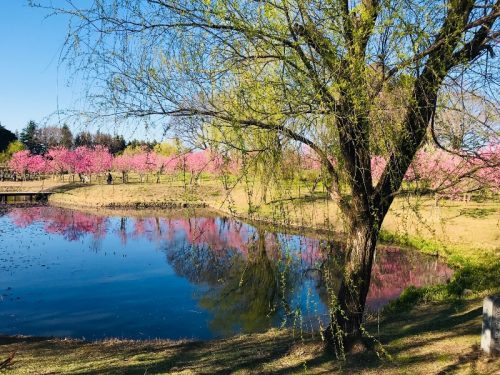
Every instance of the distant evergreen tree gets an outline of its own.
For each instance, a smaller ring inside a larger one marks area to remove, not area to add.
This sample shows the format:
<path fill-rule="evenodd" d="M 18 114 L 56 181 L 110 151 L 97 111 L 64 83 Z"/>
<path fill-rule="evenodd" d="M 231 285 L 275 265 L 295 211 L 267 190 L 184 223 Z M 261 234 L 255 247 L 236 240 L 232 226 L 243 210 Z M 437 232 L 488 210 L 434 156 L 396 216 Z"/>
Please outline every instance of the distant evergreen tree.
<path fill-rule="evenodd" d="M 0 152 L 4 152 L 7 148 L 9 144 L 17 139 L 16 135 L 14 133 L 7 129 L 0 123 Z"/>
<path fill-rule="evenodd" d="M 73 139 L 73 135 L 67 124 L 64 124 L 61 129 L 61 146 L 65 147 L 69 149 L 73 147 L 74 142 Z"/>
<path fill-rule="evenodd" d="M 74 145 L 77 147 L 82 146 L 92 147 L 94 144 L 93 135 L 89 132 L 84 131 L 77 134 L 74 141 Z"/>
<path fill-rule="evenodd" d="M 35 154 L 42 154 L 46 151 L 46 146 L 40 143 L 37 137 L 38 127 L 36 123 L 32 120 L 30 120 L 25 128 L 21 132 L 20 136 L 20 140 L 26 147 L 29 151 Z"/>
<path fill-rule="evenodd" d="M 123 136 L 119 135 L 115 135 L 113 139 L 111 144 L 110 151 L 112 154 L 116 154 L 122 152 L 126 147 L 126 143 Z"/>
<path fill-rule="evenodd" d="M 101 145 L 111 150 L 112 146 L 113 138 L 110 134 L 104 133 L 99 132 L 101 131 L 97 131 L 97 132 L 93 137 L 93 143 L 96 145 Z"/>
<path fill-rule="evenodd" d="M 148 141 L 133 139 L 127 144 L 127 148 L 133 149 L 140 148 L 145 148 L 149 150 L 153 150 L 153 148 L 159 143 L 156 141 Z"/>

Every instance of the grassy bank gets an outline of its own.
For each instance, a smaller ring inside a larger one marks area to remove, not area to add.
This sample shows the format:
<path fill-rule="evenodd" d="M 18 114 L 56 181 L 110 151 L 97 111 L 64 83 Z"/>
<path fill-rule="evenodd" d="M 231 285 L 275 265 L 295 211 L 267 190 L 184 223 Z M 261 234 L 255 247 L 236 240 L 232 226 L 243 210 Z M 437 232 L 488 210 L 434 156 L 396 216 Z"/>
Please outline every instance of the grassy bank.
<path fill-rule="evenodd" d="M 374 351 L 349 356 L 345 362 L 338 361 L 324 350 L 320 340 L 305 336 L 301 338 L 289 331 L 272 330 L 262 334 L 245 335 L 222 340 L 205 342 L 183 341 L 123 341 L 115 340 L 96 342 L 15 337 L 0 337 L 0 360 L 16 350 L 13 363 L 4 374 L 93 374 L 97 373 L 114 374 L 155 374 L 159 373 L 188 374 L 220 373 L 257 374 L 269 373 L 284 374 L 302 373 L 319 374 L 337 373 L 342 374 L 443 374 L 448 373 L 471 374 L 493 374 L 499 369 L 500 361 L 483 356 L 478 348 L 481 316 L 481 299 L 458 301 L 452 304 L 428 304 L 399 315 L 397 319 L 389 316 L 378 325 L 374 322 L 368 326 L 369 331 L 381 341 L 389 355 L 380 359 Z"/>

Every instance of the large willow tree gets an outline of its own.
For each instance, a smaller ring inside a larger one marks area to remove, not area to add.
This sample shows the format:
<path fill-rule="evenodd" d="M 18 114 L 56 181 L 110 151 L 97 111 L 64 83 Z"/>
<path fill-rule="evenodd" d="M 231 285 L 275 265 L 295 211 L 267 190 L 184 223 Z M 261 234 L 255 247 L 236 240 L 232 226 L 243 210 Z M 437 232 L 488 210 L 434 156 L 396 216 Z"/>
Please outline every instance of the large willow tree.
<path fill-rule="evenodd" d="M 349 346 L 360 337 L 362 318 L 369 286 L 376 243 L 383 220 L 401 186 L 404 175 L 432 127 L 439 95 L 445 86 L 457 85 L 493 102 L 498 90 L 496 49 L 499 41 L 500 2 L 494 0 L 217 0 L 96 0 L 86 9 L 79 1 L 52 10 L 71 16 L 66 58 L 90 81 L 88 96 L 96 115 L 146 118 L 150 120 L 169 118 L 173 128 L 186 126 L 200 136 L 214 139 L 241 150 L 250 147 L 277 147 L 285 140 L 308 146 L 322 162 L 330 195 L 338 202 L 346 224 L 346 266 L 329 329 L 332 337 L 341 338 L 337 343 Z M 384 156 L 388 162 L 380 179 L 373 181 L 370 159 L 375 155 Z M 246 137 L 260 142 L 244 142 Z"/>

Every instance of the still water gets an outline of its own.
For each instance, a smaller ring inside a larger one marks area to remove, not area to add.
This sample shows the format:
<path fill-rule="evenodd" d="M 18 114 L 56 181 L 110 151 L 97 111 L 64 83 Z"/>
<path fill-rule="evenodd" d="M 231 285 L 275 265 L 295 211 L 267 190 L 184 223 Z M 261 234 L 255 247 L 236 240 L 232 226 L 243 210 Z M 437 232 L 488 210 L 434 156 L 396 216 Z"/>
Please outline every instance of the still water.
<path fill-rule="evenodd" d="M 171 212 L 154 217 L 109 216 L 47 206 L 4 208 L 0 215 L 0 334 L 17 334 L 97 339 L 114 337 L 136 339 L 159 338 L 188 338 L 207 339 L 265 330 L 271 327 L 290 326 L 312 329 L 326 318 L 325 291 L 321 277 L 326 253 L 336 251 L 331 242 L 302 236 L 267 231 L 236 220 L 191 212 Z M 433 257 L 394 248 L 380 248 L 377 252 L 368 301 L 369 309 L 376 310 L 396 297 L 409 285 L 420 286 L 447 281 L 452 271 Z"/>

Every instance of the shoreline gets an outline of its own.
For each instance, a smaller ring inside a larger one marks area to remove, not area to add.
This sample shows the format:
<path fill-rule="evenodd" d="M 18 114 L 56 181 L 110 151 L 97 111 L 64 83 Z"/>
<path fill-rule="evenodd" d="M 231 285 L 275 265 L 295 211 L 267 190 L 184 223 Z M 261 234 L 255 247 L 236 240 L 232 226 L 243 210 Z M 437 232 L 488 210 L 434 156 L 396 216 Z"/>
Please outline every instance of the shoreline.
<path fill-rule="evenodd" d="M 344 235 L 342 230 L 336 230 L 327 218 L 327 224 L 315 225 L 311 222 L 307 225 L 295 223 L 290 220 L 283 221 L 261 215 L 243 213 L 213 202 L 202 199 L 197 194 L 192 200 L 178 200 L 170 199 L 142 201 L 130 201 L 120 202 L 115 195 L 113 200 L 106 196 L 100 203 L 96 203 L 93 196 L 85 196 L 83 202 L 67 201 L 66 196 L 73 195 L 66 190 L 93 188 L 112 188 L 117 187 L 124 188 L 139 187 L 144 189 L 161 186 L 162 190 L 170 188 L 174 191 L 175 187 L 158 184 L 133 184 L 105 185 L 99 184 L 91 185 L 68 183 L 64 185 L 57 185 L 54 189 L 54 194 L 48 197 L 46 204 L 58 207 L 76 210 L 82 210 L 90 212 L 105 212 L 112 215 L 121 210 L 125 211 L 127 215 L 136 216 L 134 211 L 142 213 L 149 212 L 156 214 L 168 211 L 200 210 L 212 215 L 219 215 L 243 221 L 254 226 L 261 226 L 272 231 L 281 231 L 285 233 L 310 235 L 330 240 L 338 243 L 342 242 Z M 415 250 L 421 253 L 440 257 L 455 270 L 471 257 L 461 254 L 461 249 L 450 243 L 445 243 L 439 240 L 430 240 L 420 236 L 414 236 L 407 233 L 401 234 L 382 228 L 378 241 L 379 246 L 396 246 L 408 250 Z M 496 249 L 486 248 L 471 248 L 473 252 L 478 253 L 483 252 L 496 257 L 500 255 L 498 246 Z M 455 259 L 457 255 L 459 259 Z"/>
<path fill-rule="evenodd" d="M 159 209 L 206 208 L 218 214 L 254 223 L 287 229 L 320 233 L 341 239 L 343 231 L 343 225 L 337 208 L 334 203 L 322 196 L 297 195 L 297 191 L 286 192 L 289 196 L 270 196 L 266 203 L 262 201 L 256 191 L 249 210 L 249 198 L 241 187 L 234 187 L 230 192 L 223 190 L 216 181 L 204 180 L 194 187 L 187 187 L 177 182 L 114 184 L 110 185 L 94 184 L 75 184 L 44 180 L 39 182 L 38 187 L 45 190 L 50 189 L 55 192 L 48 199 L 50 204 L 76 209 Z M 479 251 L 498 257 L 500 251 L 500 223 L 500 201 L 493 200 L 463 203 L 459 201 L 442 201 L 437 207 L 434 200 L 427 197 L 402 198 L 395 202 L 385 220 L 381 230 L 381 237 L 401 245 L 421 248 L 420 244 L 426 242 L 425 248 L 433 247 L 441 255 L 449 255 L 448 248 L 459 248 L 459 252 L 470 258 L 475 258 Z M 15 190 L 35 190 L 35 185 L 18 185 Z"/>
<path fill-rule="evenodd" d="M 313 226 L 305 226 L 297 224 L 283 224 L 273 220 L 264 218 L 256 218 L 252 216 L 241 214 L 235 214 L 230 211 L 214 207 L 204 202 L 164 202 L 164 204 L 153 203 L 149 204 L 142 202 L 135 202 L 127 204 L 120 204 L 112 203 L 98 206 L 87 204 L 68 204 L 64 202 L 50 200 L 38 203 L 61 208 L 73 210 L 78 210 L 96 214 L 104 214 L 110 216 L 116 216 L 116 213 L 122 211 L 126 216 L 135 217 L 140 217 L 145 215 L 136 215 L 139 213 L 153 216 L 160 214 L 184 212 L 188 215 L 192 214 L 192 209 L 203 214 L 218 216 L 222 216 L 237 220 L 242 221 L 253 226 L 264 226 L 264 229 L 291 234 L 311 236 L 317 237 L 338 243 L 342 243 L 343 232 L 323 227 Z M 415 250 L 423 254 L 448 259 L 442 254 L 430 252 L 407 243 L 406 243 L 379 238 L 377 247 L 383 247 L 396 246 L 406 251 Z M 456 269 L 456 264 L 451 263 L 447 263 L 452 269 Z M 26 203 L 25 206 L 36 205 L 37 203 Z"/>
<path fill-rule="evenodd" d="M 323 227 L 311 226 L 305 226 L 293 223 L 285 224 L 270 219 L 262 218 L 241 214 L 236 214 L 228 210 L 217 208 L 205 202 L 177 202 L 153 203 L 149 204 L 142 202 L 136 202 L 128 204 L 120 204 L 112 203 L 98 206 L 92 205 L 85 205 L 69 204 L 55 200 L 55 201 L 48 200 L 46 204 L 57 207 L 75 210 L 81 210 L 94 213 L 98 212 L 112 215 L 118 211 L 124 211 L 125 215 L 136 216 L 133 211 L 152 213 L 164 213 L 164 211 L 186 211 L 194 210 L 204 212 L 216 216 L 222 216 L 242 221 L 251 225 L 258 226 L 264 226 L 272 228 L 275 231 L 281 231 L 294 234 L 300 231 L 304 231 L 308 234 L 312 233 L 319 236 L 331 238 L 331 236 L 342 236 L 342 232 Z"/>
<path fill-rule="evenodd" d="M 126 204 L 112 203 L 101 205 L 67 203 L 48 198 L 47 204 L 58 207 L 76 210 L 82 210 L 93 213 L 102 212 L 111 215 L 123 209 L 125 214 L 132 216 L 136 216 L 134 211 L 142 212 L 163 213 L 166 211 L 200 210 L 211 215 L 223 216 L 242 221 L 254 226 L 262 226 L 273 231 L 281 231 L 285 233 L 311 235 L 330 240 L 338 243 L 342 242 L 344 235 L 343 231 L 333 229 L 331 227 L 311 225 L 307 226 L 294 223 L 282 223 L 278 221 L 263 217 L 232 212 L 231 210 L 215 207 L 206 202 L 178 202 L 173 201 L 160 203 L 156 202 L 149 204 L 142 202 L 134 202 Z M 454 269 L 457 267 L 456 262 L 448 262 L 451 255 L 444 251 L 445 245 L 439 244 L 435 244 L 422 238 L 409 236 L 399 236 L 398 234 L 382 229 L 378 241 L 378 246 L 396 246 L 406 250 L 415 250 L 423 254 L 435 256 L 445 259 L 448 265 Z M 442 252 L 434 248 L 430 251 L 422 247 L 417 246 L 419 242 L 430 242 L 432 247 L 441 247 Z"/>

